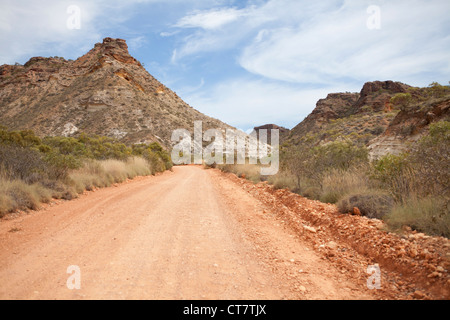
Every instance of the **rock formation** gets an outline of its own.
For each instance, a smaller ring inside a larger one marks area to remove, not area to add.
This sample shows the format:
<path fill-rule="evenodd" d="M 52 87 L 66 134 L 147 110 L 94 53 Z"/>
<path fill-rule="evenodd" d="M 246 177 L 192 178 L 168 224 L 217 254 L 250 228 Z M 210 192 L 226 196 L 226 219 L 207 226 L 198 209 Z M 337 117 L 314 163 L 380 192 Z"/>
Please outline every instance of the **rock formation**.
<path fill-rule="evenodd" d="M 82 132 L 107 136 L 116 138 L 126 143 L 157 142 L 169 149 L 171 145 L 171 134 L 174 129 L 183 128 L 193 132 L 195 121 L 202 121 L 204 130 L 211 128 L 224 130 L 231 127 L 218 120 L 204 115 L 187 104 L 174 92 L 166 87 L 145 70 L 141 63 L 130 55 L 126 42 L 121 39 L 105 38 L 102 43 L 98 43 L 86 54 L 73 61 L 58 57 L 33 57 L 23 65 L 0 65 L 0 125 L 4 125 L 11 129 L 30 129 L 42 136 L 64 135 L 69 136 Z"/>

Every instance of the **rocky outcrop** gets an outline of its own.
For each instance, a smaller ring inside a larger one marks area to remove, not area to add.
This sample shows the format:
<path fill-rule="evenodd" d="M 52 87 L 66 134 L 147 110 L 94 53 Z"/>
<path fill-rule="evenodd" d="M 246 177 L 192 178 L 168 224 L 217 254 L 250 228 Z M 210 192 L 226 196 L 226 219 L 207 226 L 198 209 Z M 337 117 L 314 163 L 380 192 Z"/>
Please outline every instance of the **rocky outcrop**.
<path fill-rule="evenodd" d="M 388 113 L 392 111 L 392 107 L 390 104 L 390 100 L 393 95 L 401 92 L 405 92 L 410 86 L 402 83 L 390 81 L 377 81 L 365 83 L 359 93 L 331 93 L 324 99 L 318 101 L 315 108 L 304 120 L 291 130 L 290 141 L 294 143 L 307 134 L 324 134 L 330 128 L 330 121 L 341 119 L 350 119 L 351 116 L 360 116 L 383 112 Z M 384 119 L 379 119 L 371 124 L 365 124 L 363 130 L 368 133 L 378 135 L 384 132 L 389 122 Z M 357 134 L 365 134 L 358 131 Z M 349 123 L 349 128 L 353 125 Z M 352 130 L 356 130 L 359 128 L 353 128 Z M 319 139 L 317 143 L 322 142 Z"/>
<path fill-rule="evenodd" d="M 360 93 L 360 97 L 353 107 L 352 110 L 353 113 L 363 112 L 362 108 L 365 106 L 368 106 L 372 108 L 372 110 L 376 112 L 383 111 L 387 108 L 390 100 L 392 96 L 398 93 L 405 93 L 410 86 L 399 82 L 390 81 L 390 80 L 388 81 L 379 81 L 369 82 L 365 83 Z"/>
<path fill-rule="evenodd" d="M 89 52 L 73 61 L 58 57 L 33 57 L 23 65 L 0 65 L 0 125 L 4 125 L 12 129 L 31 129 L 41 136 L 63 135 L 68 136 L 82 132 L 115 137 L 126 143 L 157 142 L 168 148 L 172 145 L 171 136 L 173 130 L 183 128 L 193 132 L 194 121 L 202 121 L 204 130 L 231 128 L 226 124 L 199 112 L 187 104 L 174 92 L 162 84 L 143 68 L 140 62 L 130 55 L 126 41 L 122 39 L 105 38 L 101 43 L 97 43 Z"/>
<path fill-rule="evenodd" d="M 371 141 L 368 146 L 369 151 L 369 155 L 372 160 L 387 154 L 399 154 L 408 150 L 412 144 L 428 133 L 428 129 L 430 124 L 437 121 L 450 119 L 450 99 L 445 99 L 432 104 L 427 108 L 413 109 L 400 111 L 397 115 L 391 122 L 384 133 Z"/>
<path fill-rule="evenodd" d="M 352 108 L 359 98 L 359 93 L 330 93 L 325 99 L 321 99 L 317 102 L 316 107 L 304 120 L 291 130 L 293 135 L 299 137 L 309 132 L 315 132 L 321 129 L 331 120 L 346 117 L 350 113 Z"/>

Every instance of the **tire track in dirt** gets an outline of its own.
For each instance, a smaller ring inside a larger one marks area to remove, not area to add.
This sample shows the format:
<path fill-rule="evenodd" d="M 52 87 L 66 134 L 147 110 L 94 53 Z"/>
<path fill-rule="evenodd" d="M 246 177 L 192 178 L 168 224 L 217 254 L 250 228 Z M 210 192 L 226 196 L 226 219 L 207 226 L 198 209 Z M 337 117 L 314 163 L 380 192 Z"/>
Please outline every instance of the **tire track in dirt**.
<path fill-rule="evenodd" d="M 245 300 L 268 299 L 373 299 L 380 297 L 368 289 L 364 279 L 338 267 L 317 251 L 308 239 L 294 230 L 270 207 L 232 179 L 215 170 L 206 170 L 197 166 L 183 166 L 157 176 L 142 177 L 117 186 L 89 192 L 74 200 L 60 203 L 30 214 L 0 221 L 0 299 L 232 299 Z M 70 264 L 79 266 L 81 273 L 81 289 L 69 290 L 66 284 L 68 277 L 67 268 Z"/>

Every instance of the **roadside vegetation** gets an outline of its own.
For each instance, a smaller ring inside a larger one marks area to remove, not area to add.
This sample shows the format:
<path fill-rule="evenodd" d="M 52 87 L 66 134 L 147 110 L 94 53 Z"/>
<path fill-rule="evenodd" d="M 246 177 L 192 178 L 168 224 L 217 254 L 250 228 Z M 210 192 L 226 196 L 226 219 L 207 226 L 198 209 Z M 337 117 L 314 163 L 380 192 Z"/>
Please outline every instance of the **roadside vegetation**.
<path fill-rule="evenodd" d="M 15 210 L 37 209 L 41 203 L 50 202 L 53 198 L 70 200 L 86 190 L 110 186 L 138 176 L 149 175 L 171 169 L 172 163 L 169 155 L 160 145 L 156 143 L 127 146 L 110 138 L 98 136 L 90 136 L 82 134 L 77 137 L 47 137 L 42 139 L 29 130 L 21 131 L 13 131 L 0 126 L 0 217 Z"/>
<path fill-rule="evenodd" d="M 399 155 L 388 155 L 370 162 L 365 139 L 349 134 L 339 135 L 340 130 L 336 130 L 334 139 L 321 140 L 316 136 L 306 135 L 293 143 L 280 146 L 280 172 L 274 176 L 263 177 L 259 175 L 259 170 L 256 166 L 244 165 L 228 165 L 218 166 L 221 170 L 234 173 L 255 182 L 266 180 L 276 188 L 287 189 L 308 198 L 336 204 L 341 213 L 359 214 L 372 218 L 384 219 L 391 231 L 399 231 L 406 226 L 412 229 L 432 235 L 450 237 L 450 122 L 443 120 L 429 125 L 428 134 L 412 146 L 409 151 Z M 397 110 L 422 111 L 450 98 L 450 87 L 433 83 L 427 88 L 412 88 L 408 93 L 395 95 L 391 101 Z M 329 124 L 333 127 L 337 123 L 345 123 L 344 119 Z"/>

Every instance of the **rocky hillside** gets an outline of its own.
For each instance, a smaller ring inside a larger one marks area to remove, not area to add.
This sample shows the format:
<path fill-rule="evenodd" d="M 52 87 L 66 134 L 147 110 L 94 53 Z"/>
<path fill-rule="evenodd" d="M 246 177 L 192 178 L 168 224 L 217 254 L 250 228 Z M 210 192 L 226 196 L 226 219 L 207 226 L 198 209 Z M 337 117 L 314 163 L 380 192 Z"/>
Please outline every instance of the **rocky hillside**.
<path fill-rule="evenodd" d="M 360 93 L 331 93 L 324 99 L 318 101 L 314 110 L 304 120 L 291 130 L 288 141 L 294 142 L 298 141 L 307 136 L 315 135 L 316 142 L 334 140 L 337 134 L 342 137 L 352 135 L 365 143 L 376 136 L 384 132 L 394 115 L 392 106 L 390 102 L 391 97 L 396 94 L 405 92 L 409 86 L 399 82 L 387 81 L 377 81 L 365 83 Z"/>
<path fill-rule="evenodd" d="M 450 89 L 449 92 L 443 94 L 438 98 L 431 98 L 425 101 L 412 102 L 401 110 L 391 122 L 383 134 L 370 141 L 368 145 L 370 155 L 372 160 L 388 153 L 393 154 L 398 154 L 409 149 L 412 145 L 427 133 L 430 124 L 442 120 L 450 121 Z"/>
<path fill-rule="evenodd" d="M 130 55 L 125 40 L 119 39 L 105 38 L 102 43 L 97 43 L 88 53 L 73 61 L 58 57 L 45 58 L 41 57 L 33 57 L 24 65 L 0 65 L 0 124 L 12 129 L 31 129 L 41 136 L 53 136 L 57 135 L 70 136 L 82 132 L 116 138 L 125 143 L 146 143 L 156 141 L 169 149 L 171 142 L 171 134 L 174 129 L 183 128 L 193 132 L 195 120 L 203 121 L 203 129 L 216 128 L 231 128 L 227 124 L 207 116 L 194 109 L 183 101 L 177 94 L 166 87 L 145 70 L 141 63 Z"/>
<path fill-rule="evenodd" d="M 315 145 L 341 139 L 348 139 L 360 145 L 368 146 L 371 158 L 376 158 L 387 153 L 397 154 L 407 149 L 410 142 L 417 141 L 427 130 L 429 124 L 436 121 L 448 119 L 450 115 L 450 87 L 435 83 L 425 88 L 412 87 L 401 82 L 385 81 L 366 82 L 359 93 L 331 93 L 324 99 L 318 101 L 315 109 L 300 123 L 290 131 L 286 140 L 287 145 L 296 145 L 304 143 Z M 392 100 L 399 96 L 407 99 L 396 104 Z"/>

